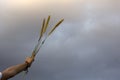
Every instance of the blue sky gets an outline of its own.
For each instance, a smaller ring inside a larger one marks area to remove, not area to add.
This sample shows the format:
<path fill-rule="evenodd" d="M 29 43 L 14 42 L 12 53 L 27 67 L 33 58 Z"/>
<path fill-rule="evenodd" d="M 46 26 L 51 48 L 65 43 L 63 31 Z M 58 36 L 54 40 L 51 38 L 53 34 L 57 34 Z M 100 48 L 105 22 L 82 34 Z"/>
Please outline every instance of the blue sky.
<path fill-rule="evenodd" d="M 119 28 L 120 22 L 120 0 L 0 0 L 0 69 L 1 71 L 10 66 L 13 65 L 24 62 L 25 58 L 30 55 L 37 41 L 39 34 L 40 28 L 42 24 L 42 20 L 51 14 L 51 22 L 50 26 L 52 26 L 58 21 L 63 18 L 66 19 L 47 40 L 36 57 L 35 61 L 31 67 L 26 79 L 43 80 L 119 80 L 120 78 L 120 40 L 120 26 Z M 22 73 L 9 80 L 22 79 Z"/>

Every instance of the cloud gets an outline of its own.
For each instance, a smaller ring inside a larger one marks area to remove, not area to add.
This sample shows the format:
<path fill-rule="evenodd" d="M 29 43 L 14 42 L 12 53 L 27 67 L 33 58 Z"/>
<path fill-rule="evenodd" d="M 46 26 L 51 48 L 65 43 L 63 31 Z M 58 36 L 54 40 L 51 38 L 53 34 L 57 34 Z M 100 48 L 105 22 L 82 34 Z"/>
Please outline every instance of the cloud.
<path fill-rule="evenodd" d="M 0 70 L 1 70 L 11 65 L 17 64 L 23 62 L 26 56 L 29 56 L 33 49 L 36 43 L 39 33 L 40 28 L 43 18 L 50 14 L 52 16 L 51 23 L 51 27 L 58 21 L 62 18 L 66 19 L 47 40 L 41 49 L 41 50 L 37 56 L 35 61 L 32 66 L 28 75 L 27 74 L 27 78 L 36 79 L 49 80 L 47 79 L 58 80 L 114 80 L 119 80 L 119 66 L 120 68 L 119 61 L 120 63 L 119 54 L 120 40 L 119 35 L 120 27 L 119 29 L 120 22 L 119 17 L 120 19 L 119 12 L 120 14 L 119 7 L 119 1 L 115 0 L 88 0 L 82 1 L 84 0 L 59 0 L 57 1 L 53 0 L 49 1 L 45 0 L 44 1 L 40 0 L 40 1 L 36 0 L 32 3 L 33 0 L 28 4 L 21 1 L 19 6 L 17 0 L 13 0 L 13 2 L 8 3 L 8 0 L 0 0 L 2 4 L 0 8 L 1 11 L 0 16 L 1 17 L 0 22 L 0 54 L 1 52 L 0 59 Z M 13 80 L 22 77 L 18 75 Z M 17 4 L 13 4 L 14 1 Z"/>

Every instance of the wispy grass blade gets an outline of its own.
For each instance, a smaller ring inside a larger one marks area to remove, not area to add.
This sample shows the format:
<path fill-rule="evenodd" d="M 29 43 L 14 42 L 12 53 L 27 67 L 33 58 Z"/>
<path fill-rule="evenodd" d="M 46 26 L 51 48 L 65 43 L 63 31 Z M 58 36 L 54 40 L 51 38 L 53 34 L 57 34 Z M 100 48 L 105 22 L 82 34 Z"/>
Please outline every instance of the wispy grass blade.
<path fill-rule="evenodd" d="M 61 23 L 65 20 L 63 19 L 59 21 L 53 28 L 49 33 L 49 36 Z"/>
<path fill-rule="evenodd" d="M 43 35 L 43 31 L 45 26 L 45 18 L 43 21 L 42 27 L 40 32 L 40 36 L 39 41 Z"/>
<path fill-rule="evenodd" d="M 31 56 L 33 58 L 34 58 L 36 54 L 35 55 L 34 50 Z"/>
<path fill-rule="evenodd" d="M 31 57 L 35 57 L 41 47 L 44 43 L 47 38 L 47 36 L 48 36 L 61 24 L 64 20 L 65 19 L 60 20 L 52 29 L 49 33 L 44 40 L 43 39 L 41 43 L 41 38 L 42 38 L 44 33 L 45 33 L 48 26 L 50 20 L 50 16 L 48 16 L 47 22 L 44 18 L 43 22 L 40 34 L 40 39 L 39 37 L 38 43 L 35 47 L 33 52 L 32 53 Z"/>
<path fill-rule="evenodd" d="M 49 15 L 47 21 L 43 30 L 43 33 L 45 33 L 47 29 L 50 19 L 50 17 Z"/>

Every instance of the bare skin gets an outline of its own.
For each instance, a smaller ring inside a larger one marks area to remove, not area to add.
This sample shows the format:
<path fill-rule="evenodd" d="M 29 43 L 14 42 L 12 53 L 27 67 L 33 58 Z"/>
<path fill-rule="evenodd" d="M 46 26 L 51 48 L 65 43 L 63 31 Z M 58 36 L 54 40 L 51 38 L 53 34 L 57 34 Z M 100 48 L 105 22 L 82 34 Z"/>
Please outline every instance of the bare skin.
<path fill-rule="evenodd" d="M 2 76 L 1 80 L 6 80 L 13 77 L 19 73 L 23 71 L 27 70 L 27 68 L 29 68 L 34 60 L 34 57 L 27 57 L 24 63 L 13 66 L 12 66 L 8 68 L 3 71 L 2 72 Z"/>

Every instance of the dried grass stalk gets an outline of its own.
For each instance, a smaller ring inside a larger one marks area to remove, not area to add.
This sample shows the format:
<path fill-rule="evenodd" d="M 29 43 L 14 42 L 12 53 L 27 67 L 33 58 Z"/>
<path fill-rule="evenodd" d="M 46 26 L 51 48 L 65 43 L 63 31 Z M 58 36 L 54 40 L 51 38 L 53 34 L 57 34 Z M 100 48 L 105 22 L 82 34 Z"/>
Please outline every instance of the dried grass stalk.
<path fill-rule="evenodd" d="M 59 21 L 53 28 L 49 33 L 49 36 L 61 23 L 65 20 L 63 19 Z"/>
<path fill-rule="evenodd" d="M 43 33 L 45 33 L 47 29 L 50 19 L 50 17 L 49 15 L 47 21 L 43 30 Z"/>
<path fill-rule="evenodd" d="M 44 35 L 43 34 L 45 33 L 48 26 L 50 20 L 50 16 L 48 16 L 47 22 L 44 18 L 43 22 L 40 34 L 40 39 L 39 37 L 38 43 L 35 47 L 33 52 L 32 53 L 31 57 L 35 57 L 38 52 L 40 48 L 44 43 L 48 36 L 60 25 L 64 20 L 65 19 L 60 20 L 52 29 L 49 33 L 44 40 L 43 39 L 41 43 L 40 44 L 41 39 Z"/>
<path fill-rule="evenodd" d="M 31 58 L 34 58 L 36 54 L 35 54 L 34 50 L 31 56 Z"/>
<path fill-rule="evenodd" d="M 42 27 L 40 32 L 40 36 L 39 41 L 43 35 L 43 31 L 45 24 L 45 18 L 43 21 Z"/>

